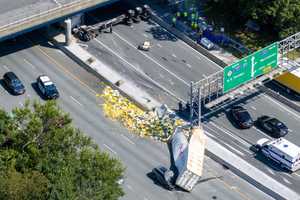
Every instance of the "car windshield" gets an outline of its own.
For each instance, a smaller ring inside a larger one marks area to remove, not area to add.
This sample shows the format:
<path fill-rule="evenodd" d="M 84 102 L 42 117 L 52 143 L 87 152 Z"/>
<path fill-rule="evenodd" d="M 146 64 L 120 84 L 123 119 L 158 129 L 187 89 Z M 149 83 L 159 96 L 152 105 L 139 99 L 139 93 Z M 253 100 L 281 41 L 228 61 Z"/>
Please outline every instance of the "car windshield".
<path fill-rule="evenodd" d="M 14 79 L 13 81 L 12 79 L 12 84 L 17 87 L 20 86 L 22 86 L 22 84 L 20 80 L 16 79 Z"/>
<path fill-rule="evenodd" d="M 239 111 L 237 115 L 240 119 L 242 121 L 250 121 L 251 120 L 250 116 L 248 112 L 244 110 L 240 111 Z"/>
<path fill-rule="evenodd" d="M 52 85 L 46 85 L 45 88 L 49 91 L 56 91 L 56 88 L 54 84 L 50 84 Z"/>
<path fill-rule="evenodd" d="M 275 125 L 280 129 L 286 129 L 287 128 L 283 123 L 279 122 Z"/>

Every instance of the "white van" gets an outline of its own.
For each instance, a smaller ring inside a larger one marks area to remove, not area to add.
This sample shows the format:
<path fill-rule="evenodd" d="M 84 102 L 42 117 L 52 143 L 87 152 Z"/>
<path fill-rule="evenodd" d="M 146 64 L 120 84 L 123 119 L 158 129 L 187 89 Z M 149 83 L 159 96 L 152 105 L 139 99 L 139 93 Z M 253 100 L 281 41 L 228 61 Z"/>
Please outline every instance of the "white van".
<path fill-rule="evenodd" d="M 297 171 L 300 167 L 300 147 L 294 144 L 283 138 L 281 138 L 274 140 L 270 140 L 265 138 L 261 138 L 263 139 L 258 140 L 256 145 L 267 158 L 271 159 L 280 164 L 281 167 L 286 169 L 292 172 Z"/>

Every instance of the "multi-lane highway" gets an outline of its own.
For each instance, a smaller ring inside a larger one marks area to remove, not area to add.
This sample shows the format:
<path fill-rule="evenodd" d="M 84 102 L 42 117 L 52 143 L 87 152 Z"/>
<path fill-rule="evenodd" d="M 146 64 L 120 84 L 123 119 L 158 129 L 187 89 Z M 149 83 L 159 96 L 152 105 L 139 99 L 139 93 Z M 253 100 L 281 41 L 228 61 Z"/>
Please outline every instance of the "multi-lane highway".
<path fill-rule="evenodd" d="M 95 55 L 99 59 L 124 74 L 135 80 L 135 76 L 130 76 L 133 68 L 137 74 L 142 74 L 148 77 L 154 82 L 162 86 L 161 88 L 170 94 L 177 97 L 174 99 L 186 101 L 190 81 L 194 81 L 199 80 L 217 71 L 222 70 L 219 66 L 191 48 L 161 27 L 154 23 L 150 22 L 141 22 L 130 27 L 122 24 L 118 25 L 113 28 L 113 33 L 105 33 L 96 38 L 88 43 L 88 51 Z M 233 126 L 226 116 L 226 108 L 206 119 L 204 125 L 208 135 L 235 153 L 280 182 L 297 191 L 300 185 L 300 173 L 289 174 L 280 170 L 280 168 L 264 158 L 253 153 L 249 148 L 259 139 L 263 137 L 271 138 L 265 132 L 256 127 L 246 130 L 239 130 Z M 286 123 L 290 130 L 286 138 L 300 146 L 300 137 L 297 133 L 300 127 L 300 120 L 299 113 L 293 110 L 274 99 L 262 93 L 258 92 L 251 95 L 239 102 L 247 108 L 255 119 L 262 115 L 269 115 L 277 118 Z M 148 39 L 153 45 L 148 53 L 137 49 L 138 44 Z M 101 20 L 100 10 L 88 14 L 88 18 L 93 21 Z"/>
<path fill-rule="evenodd" d="M 103 87 L 102 81 L 91 75 L 78 65 L 50 44 L 38 33 L 25 36 L 20 38 L 14 43 L 1 43 L 0 48 L 0 75 L 8 71 L 14 71 L 24 83 L 27 92 L 21 96 L 12 96 L 2 87 L 0 87 L 0 106 L 8 110 L 16 106 L 22 106 L 26 98 L 42 100 L 37 94 L 33 86 L 37 75 L 46 74 L 56 83 L 61 95 L 58 102 L 62 109 L 69 113 L 74 120 L 75 126 L 79 128 L 94 139 L 100 148 L 119 158 L 124 164 L 126 168 L 125 181 L 123 186 L 126 193 L 123 199 L 146 199 L 150 200 L 163 199 L 225 199 L 230 200 L 247 199 L 271 199 L 269 197 L 221 166 L 210 159 L 206 157 L 205 164 L 205 175 L 202 180 L 191 194 L 177 191 L 169 192 L 154 183 L 147 175 L 152 168 L 160 164 L 167 166 L 169 165 L 169 153 L 167 147 L 163 144 L 146 139 L 135 137 L 123 128 L 122 128 L 118 122 L 114 122 L 106 118 L 102 112 L 101 107 L 102 102 L 101 98 L 95 95 L 100 94 Z"/>

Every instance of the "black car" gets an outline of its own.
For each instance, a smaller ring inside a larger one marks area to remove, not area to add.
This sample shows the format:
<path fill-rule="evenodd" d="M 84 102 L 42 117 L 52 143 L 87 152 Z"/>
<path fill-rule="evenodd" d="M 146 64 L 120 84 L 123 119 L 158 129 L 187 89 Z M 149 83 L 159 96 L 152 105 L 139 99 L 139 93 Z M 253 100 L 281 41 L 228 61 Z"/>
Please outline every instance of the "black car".
<path fill-rule="evenodd" d="M 245 129 L 249 128 L 253 126 L 253 121 L 248 111 L 244 108 L 240 106 L 234 106 L 230 111 L 232 117 L 235 123 L 241 128 Z"/>
<path fill-rule="evenodd" d="M 42 75 L 37 78 L 37 86 L 44 97 L 48 99 L 57 99 L 59 97 L 59 93 L 54 83 L 51 81 L 49 77 L 45 75 Z"/>
<path fill-rule="evenodd" d="M 257 119 L 257 121 L 258 125 L 265 130 L 273 137 L 277 138 L 285 136 L 287 133 L 288 135 L 288 129 L 286 125 L 280 121 L 278 119 L 267 116 L 262 116 Z"/>
<path fill-rule="evenodd" d="M 158 166 L 152 170 L 152 172 L 154 176 L 155 181 L 157 182 L 165 188 L 169 190 L 173 190 L 174 189 L 174 185 L 172 183 L 171 179 L 172 179 L 174 174 L 169 170 L 162 166 Z M 172 177 L 169 176 L 170 172 Z"/>
<path fill-rule="evenodd" d="M 25 88 L 21 81 L 16 75 L 16 74 L 12 72 L 8 72 L 4 74 L 3 79 L 4 82 L 7 87 L 12 93 L 16 95 L 20 95 L 24 93 L 25 93 Z"/>

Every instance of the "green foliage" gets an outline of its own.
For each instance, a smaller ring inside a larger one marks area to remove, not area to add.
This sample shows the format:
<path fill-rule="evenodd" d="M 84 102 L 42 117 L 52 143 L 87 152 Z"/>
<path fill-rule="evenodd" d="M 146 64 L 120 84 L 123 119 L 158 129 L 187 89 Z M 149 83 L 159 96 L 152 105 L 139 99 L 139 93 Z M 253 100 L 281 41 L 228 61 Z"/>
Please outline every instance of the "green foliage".
<path fill-rule="evenodd" d="M 123 176 L 124 169 L 119 160 L 109 157 L 109 155 L 100 151 L 90 138 L 86 137 L 77 129 L 73 128 L 69 115 L 62 112 L 54 101 L 49 101 L 43 105 L 35 101 L 31 106 L 29 102 L 22 108 L 15 108 L 10 114 L 0 109 L 0 199 L 89 199 L 112 200 L 117 199 L 124 194 L 121 188 L 116 181 Z"/>
<path fill-rule="evenodd" d="M 226 20 L 230 21 L 230 23 L 243 27 L 248 20 L 254 21 L 261 26 L 262 31 L 265 31 L 273 35 L 279 39 L 284 38 L 295 33 L 300 31 L 300 1 L 298 0 L 235 0 L 208 0 L 207 5 L 207 10 L 209 13 L 213 13 L 217 15 L 224 16 Z"/>

